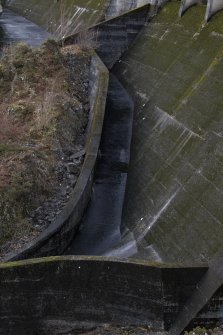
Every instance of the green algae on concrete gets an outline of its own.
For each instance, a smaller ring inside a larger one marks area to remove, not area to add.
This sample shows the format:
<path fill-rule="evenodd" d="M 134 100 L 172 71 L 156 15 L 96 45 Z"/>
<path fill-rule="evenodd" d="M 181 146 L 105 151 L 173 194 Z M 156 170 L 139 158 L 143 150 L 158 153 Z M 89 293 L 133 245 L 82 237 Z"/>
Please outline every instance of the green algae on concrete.
<path fill-rule="evenodd" d="M 223 117 L 223 59 L 222 46 L 223 38 L 222 11 L 213 17 L 208 24 L 204 24 L 205 5 L 192 7 L 182 18 L 178 18 L 179 2 L 169 2 L 147 26 L 133 47 L 115 69 L 135 99 L 136 107 L 133 134 L 132 155 L 124 214 L 123 230 L 133 232 L 138 244 L 139 253 L 137 257 L 143 257 L 151 259 L 150 250 L 155 250 L 157 259 L 170 262 L 203 261 L 211 258 L 222 248 L 223 228 L 222 194 L 223 180 L 222 176 L 223 166 L 223 133 L 222 129 Z"/>
<path fill-rule="evenodd" d="M 80 0 L 52 0 L 48 1 L 44 0 L 6 0 L 6 6 L 11 9 L 26 17 L 30 20 L 45 28 L 45 29 L 54 34 L 60 39 L 77 32 L 81 29 L 86 28 L 98 22 L 102 18 L 107 6 L 108 0 L 90 0 L 86 1 Z"/>

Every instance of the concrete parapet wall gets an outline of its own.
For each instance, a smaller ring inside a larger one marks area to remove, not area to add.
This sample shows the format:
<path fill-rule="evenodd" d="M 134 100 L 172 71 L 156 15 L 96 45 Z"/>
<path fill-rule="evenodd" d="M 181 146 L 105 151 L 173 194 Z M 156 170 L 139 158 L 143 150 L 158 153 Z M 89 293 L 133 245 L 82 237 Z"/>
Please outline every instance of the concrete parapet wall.
<path fill-rule="evenodd" d="M 31 242 L 20 252 L 6 257 L 5 261 L 25 259 L 32 257 L 38 257 L 56 255 L 62 254 L 69 244 L 78 228 L 81 219 L 90 198 L 93 179 L 94 169 L 96 162 L 100 142 L 105 110 L 105 105 L 107 93 L 108 81 L 108 71 L 97 55 L 92 56 L 91 69 L 90 88 L 89 97 L 91 109 L 86 146 L 86 154 L 83 166 L 80 175 L 68 202 L 56 220 L 36 239 Z"/>
<path fill-rule="evenodd" d="M 55 334 L 55 328 L 59 334 L 76 327 L 98 325 L 105 323 L 124 325 L 146 325 L 160 329 L 169 327 L 180 308 L 190 294 L 191 290 L 195 287 L 197 282 L 207 270 L 205 266 L 195 268 L 186 266 L 178 269 L 173 266 L 167 266 L 163 267 L 157 264 L 117 261 L 118 260 L 90 257 L 55 257 L 2 264 L 0 266 L 0 333 L 10 335 Z M 57 330 L 61 328 L 61 333 Z"/>

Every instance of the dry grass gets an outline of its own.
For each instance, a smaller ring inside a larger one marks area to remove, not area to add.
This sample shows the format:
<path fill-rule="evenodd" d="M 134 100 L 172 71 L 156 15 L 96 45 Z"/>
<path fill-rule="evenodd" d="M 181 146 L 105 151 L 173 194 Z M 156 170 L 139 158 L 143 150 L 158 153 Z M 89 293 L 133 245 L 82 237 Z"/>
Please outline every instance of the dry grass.
<path fill-rule="evenodd" d="M 24 44 L 19 44 L 13 47 L 5 48 L 3 57 L 0 63 L 0 175 L 0 244 L 5 242 L 14 235 L 25 234 L 28 228 L 26 219 L 27 213 L 39 204 L 40 200 L 49 195 L 53 190 L 52 170 L 54 165 L 54 160 L 50 151 L 50 147 L 54 136 L 56 120 L 62 110 L 56 99 L 57 95 L 66 95 L 66 71 L 62 63 L 60 51 L 56 43 L 48 40 L 41 48 L 34 50 Z M 34 193 L 36 198 L 32 198 Z"/>
<path fill-rule="evenodd" d="M 60 190 L 61 174 L 65 170 L 56 167 L 63 165 L 63 158 L 65 152 L 71 153 L 77 142 L 81 143 L 87 120 L 87 114 L 82 105 L 86 106 L 85 96 L 87 96 L 82 76 L 87 73 L 87 60 L 89 56 L 82 52 L 80 46 L 74 46 L 66 48 L 62 52 L 55 41 L 47 41 L 39 49 L 33 49 L 24 44 L 20 43 L 12 47 L 5 48 L 0 64 L 0 253 L 8 248 L 4 246 L 11 246 L 21 240 L 27 241 L 30 236 L 35 236 L 35 231 L 29 221 L 36 209 L 40 207 Z M 69 66 L 73 67 L 71 72 Z M 36 224 L 35 220 L 30 222 Z"/>
<path fill-rule="evenodd" d="M 87 50 L 95 49 L 99 47 L 99 43 L 97 37 L 97 31 L 92 29 L 88 30 L 87 28 L 78 33 L 76 41 L 77 45 L 79 45 L 82 50 Z"/>
<path fill-rule="evenodd" d="M 43 99 L 39 107 L 37 107 L 34 114 L 35 120 L 35 128 L 38 132 L 44 129 L 48 129 L 51 125 L 56 115 L 54 108 L 55 94 L 54 89 L 55 83 L 54 81 L 51 88 L 47 88 L 43 95 Z"/>
<path fill-rule="evenodd" d="M 14 141 L 12 142 L 18 141 L 23 136 L 24 132 L 24 126 L 20 124 L 19 124 L 12 118 L 9 115 L 1 113 L 0 116 L 0 145 L 1 145 L 10 141 Z"/>
<path fill-rule="evenodd" d="M 66 37 L 78 34 L 75 43 L 80 46 L 80 49 L 85 50 L 90 50 L 98 48 L 97 31 L 88 28 L 84 23 L 85 22 L 80 21 L 76 24 L 74 24 L 75 20 L 75 13 L 73 10 L 72 6 L 70 7 L 63 1 L 61 1 L 59 7 L 59 17 L 55 19 L 54 17 L 50 17 L 49 20 L 48 29 L 52 34 L 56 40 L 61 42 L 61 43 L 64 48 L 64 42 Z M 57 23 L 56 25 L 54 24 L 55 20 Z"/>

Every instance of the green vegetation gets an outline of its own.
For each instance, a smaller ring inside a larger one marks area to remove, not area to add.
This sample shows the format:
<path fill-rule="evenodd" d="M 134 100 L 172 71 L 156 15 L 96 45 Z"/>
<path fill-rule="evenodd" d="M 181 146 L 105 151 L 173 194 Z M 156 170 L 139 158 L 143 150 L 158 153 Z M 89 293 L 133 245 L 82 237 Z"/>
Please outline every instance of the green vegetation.
<path fill-rule="evenodd" d="M 197 327 L 195 328 L 191 331 L 190 332 L 186 331 L 185 330 L 184 335 L 205 335 L 206 331 L 207 331 L 206 328 L 202 327 Z"/>

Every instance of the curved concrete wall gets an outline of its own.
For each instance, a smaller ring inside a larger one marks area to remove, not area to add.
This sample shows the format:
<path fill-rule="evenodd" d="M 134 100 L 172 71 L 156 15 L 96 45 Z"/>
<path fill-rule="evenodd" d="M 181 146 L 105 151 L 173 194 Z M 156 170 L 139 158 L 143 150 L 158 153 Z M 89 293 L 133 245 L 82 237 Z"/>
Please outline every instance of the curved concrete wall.
<path fill-rule="evenodd" d="M 182 0 L 179 12 L 179 15 L 182 16 L 187 9 L 194 5 L 201 3 L 201 0 Z"/>
<path fill-rule="evenodd" d="M 58 334 L 63 334 L 73 328 L 77 328 L 81 326 L 98 325 L 105 323 L 124 325 L 146 325 L 158 329 L 169 328 L 175 319 L 177 313 L 195 287 L 197 283 L 207 270 L 206 266 L 194 268 L 189 266 L 184 266 L 177 268 L 172 265 L 161 266 L 156 264 L 128 262 L 122 262 L 111 259 L 83 257 L 78 258 L 72 257 L 51 257 L 53 258 L 40 259 L 4 264 L 0 264 L 0 333 L 10 335 L 55 334 L 55 328 Z M 219 306 L 218 310 L 220 314 L 221 303 L 219 299 Z M 204 313 L 203 317 L 208 318 Z"/>
<path fill-rule="evenodd" d="M 207 21 L 216 13 L 221 10 L 223 10 L 223 1 L 221 0 L 208 0 L 207 5 L 207 9 L 205 17 L 206 21 Z"/>
<path fill-rule="evenodd" d="M 207 22 L 214 14 L 223 9 L 223 4 L 222 0 L 208 0 L 204 1 L 200 0 L 182 0 L 181 6 L 179 11 L 179 15 L 182 16 L 187 9 L 194 5 L 199 4 L 206 2 L 207 3 L 207 7 L 205 15 L 205 21 Z"/>
<path fill-rule="evenodd" d="M 90 88 L 90 92 L 89 96 L 91 108 L 90 114 L 91 114 L 89 127 L 86 146 L 86 154 L 83 166 L 80 175 L 68 202 L 59 216 L 39 237 L 27 245 L 24 249 L 17 253 L 6 257 L 5 261 L 23 259 L 33 257 L 55 255 L 61 254 L 68 246 L 78 228 L 80 222 L 91 195 L 91 187 L 93 180 L 94 168 L 96 163 L 103 123 L 108 83 L 108 71 L 96 54 L 92 58 L 91 69 Z"/>

